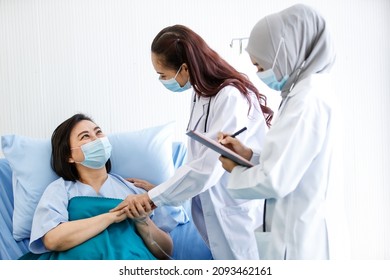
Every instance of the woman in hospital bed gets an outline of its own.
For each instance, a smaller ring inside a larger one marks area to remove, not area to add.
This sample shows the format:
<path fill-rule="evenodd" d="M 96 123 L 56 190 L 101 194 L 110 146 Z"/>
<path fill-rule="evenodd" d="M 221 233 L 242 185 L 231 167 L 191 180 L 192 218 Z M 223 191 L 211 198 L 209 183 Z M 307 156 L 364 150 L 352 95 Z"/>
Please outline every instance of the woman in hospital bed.
<path fill-rule="evenodd" d="M 51 137 L 52 151 L 52 168 L 61 177 L 49 185 L 45 191 L 35 211 L 32 228 L 30 244 L 30 253 L 21 258 L 24 259 L 168 259 L 172 253 L 173 243 L 170 235 L 153 222 L 153 217 L 162 214 L 157 211 L 150 213 L 145 212 L 142 208 L 138 209 L 139 214 L 133 215 L 134 219 L 128 219 L 127 207 L 120 211 L 108 212 L 129 194 L 138 194 L 144 192 L 119 176 L 109 173 L 111 169 L 110 157 L 112 148 L 108 139 L 99 127 L 88 117 L 82 114 L 76 114 L 58 126 Z"/>

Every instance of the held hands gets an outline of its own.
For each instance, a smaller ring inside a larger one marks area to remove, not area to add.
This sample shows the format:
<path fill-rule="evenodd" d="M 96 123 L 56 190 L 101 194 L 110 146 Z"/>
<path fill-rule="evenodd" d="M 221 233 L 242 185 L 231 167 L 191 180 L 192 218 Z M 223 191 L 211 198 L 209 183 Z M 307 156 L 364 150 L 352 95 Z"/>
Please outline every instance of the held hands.
<path fill-rule="evenodd" d="M 141 221 L 148 217 L 152 210 L 156 208 L 156 207 L 150 199 L 147 193 L 132 195 L 128 195 L 125 199 L 114 208 L 109 211 L 112 212 L 116 212 L 120 217 L 123 213 L 128 218 L 136 220 Z"/>
<path fill-rule="evenodd" d="M 114 223 L 119 223 L 123 221 L 128 218 L 126 214 L 127 213 L 125 213 L 121 210 L 115 210 L 117 211 L 112 211 L 111 213 L 111 211 L 107 214 L 111 216 L 113 224 Z"/>
<path fill-rule="evenodd" d="M 222 132 L 218 132 L 217 138 L 218 142 L 245 158 L 245 159 L 250 160 L 253 154 L 252 150 L 244 145 L 237 139 L 229 135 Z M 220 156 L 219 159 L 221 162 L 223 167 L 226 171 L 231 172 L 238 164 L 231 160 L 223 156 Z"/>

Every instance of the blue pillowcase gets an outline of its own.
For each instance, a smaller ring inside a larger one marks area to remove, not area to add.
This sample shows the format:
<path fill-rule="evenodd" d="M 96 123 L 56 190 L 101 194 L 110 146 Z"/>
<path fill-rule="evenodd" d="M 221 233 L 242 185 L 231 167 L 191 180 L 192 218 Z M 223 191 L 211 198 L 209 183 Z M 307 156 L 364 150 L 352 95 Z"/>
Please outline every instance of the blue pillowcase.
<path fill-rule="evenodd" d="M 168 123 L 168 124 L 151 128 L 130 132 L 117 133 L 108 135 L 109 140 L 113 147 L 111 157 L 112 168 L 111 172 L 119 175 L 124 178 L 133 177 L 146 180 L 156 185 L 166 181 L 169 177 L 173 175 L 174 167 L 172 157 L 172 148 L 174 129 L 174 123 Z"/>
<path fill-rule="evenodd" d="M 13 173 L 14 208 L 13 219 L 13 237 L 18 241 L 30 237 L 31 226 L 35 209 L 46 187 L 58 177 L 52 169 L 50 164 L 51 150 L 51 146 L 50 139 L 36 139 L 18 135 L 6 135 L 1 137 L 2 150 L 12 169 Z M 174 169 L 172 157 L 172 147 L 174 128 L 174 122 L 162 125 L 148 128 L 142 130 L 118 133 L 107 134 L 113 148 L 111 158 L 112 168 L 111 172 L 119 175 L 125 178 L 134 177 L 146 180 L 154 184 L 158 184 L 163 182 L 173 175 Z"/>

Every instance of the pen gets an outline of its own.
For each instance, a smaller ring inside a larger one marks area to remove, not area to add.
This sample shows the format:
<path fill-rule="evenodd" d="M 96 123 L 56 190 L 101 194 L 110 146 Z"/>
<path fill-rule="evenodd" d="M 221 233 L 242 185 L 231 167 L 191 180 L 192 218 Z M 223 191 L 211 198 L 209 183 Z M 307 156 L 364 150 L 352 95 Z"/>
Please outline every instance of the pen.
<path fill-rule="evenodd" d="M 231 135 L 232 138 L 234 138 L 240 134 L 248 128 L 246 127 L 245 127 L 241 129 Z"/>

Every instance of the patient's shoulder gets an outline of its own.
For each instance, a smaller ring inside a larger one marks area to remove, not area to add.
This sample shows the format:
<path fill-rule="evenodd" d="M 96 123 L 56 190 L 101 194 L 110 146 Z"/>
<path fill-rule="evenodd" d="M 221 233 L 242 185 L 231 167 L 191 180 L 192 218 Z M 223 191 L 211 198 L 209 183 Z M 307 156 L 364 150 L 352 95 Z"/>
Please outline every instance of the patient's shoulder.
<path fill-rule="evenodd" d="M 137 187 L 132 183 L 126 180 L 121 176 L 117 174 L 113 173 L 109 173 L 108 175 L 110 179 L 111 180 L 112 180 L 117 184 L 122 186 L 126 186 L 129 189 L 136 194 L 144 193 L 145 191 L 142 189 Z"/>

